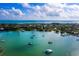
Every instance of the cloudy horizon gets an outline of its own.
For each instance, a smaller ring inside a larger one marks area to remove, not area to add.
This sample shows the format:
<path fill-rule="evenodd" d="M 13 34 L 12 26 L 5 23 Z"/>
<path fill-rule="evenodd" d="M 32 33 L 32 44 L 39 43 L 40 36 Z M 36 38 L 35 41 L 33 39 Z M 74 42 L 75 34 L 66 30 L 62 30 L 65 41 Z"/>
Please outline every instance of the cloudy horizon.
<path fill-rule="evenodd" d="M 79 3 L 0 3 L 0 20 L 78 20 L 79 18 Z"/>

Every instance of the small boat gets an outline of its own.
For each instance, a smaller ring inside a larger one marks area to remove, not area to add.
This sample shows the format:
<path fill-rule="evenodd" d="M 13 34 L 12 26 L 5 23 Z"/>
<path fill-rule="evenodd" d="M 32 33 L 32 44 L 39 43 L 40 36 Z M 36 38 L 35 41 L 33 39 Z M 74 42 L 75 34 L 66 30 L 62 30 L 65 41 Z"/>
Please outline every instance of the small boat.
<path fill-rule="evenodd" d="M 32 42 L 29 42 L 28 45 L 32 45 Z"/>
<path fill-rule="evenodd" d="M 79 41 L 79 39 L 76 39 L 76 41 Z"/>
<path fill-rule="evenodd" d="M 35 37 L 33 36 L 29 38 L 33 39 Z"/>
<path fill-rule="evenodd" d="M 3 31 L 4 29 L 5 28 L 0 28 L 0 31 Z"/>
<path fill-rule="evenodd" d="M 45 37 L 45 35 L 42 35 L 42 37 Z"/>
<path fill-rule="evenodd" d="M 36 35 L 31 35 L 34 37 Z"/>
<path fill-rule="evenodd" d="M 0 40 L 0 42 L 5 42 L 5 40 Z"/>
<path fill-rule="evenodd" d="M 49 41 L 48 44 L 52 44 L 54 42 Z"/>
<path fill-rule="evenodd" d="M 21 30 L 23 32 L 26 30 Z"/>
<path fill-rule="evenodd" d="M 46 49 L 45 51 L 45 55 L 46 53 L 47 55 L 52 53 L 54 51 L 51 49 Z"/>
<path fill-rule="evenodd" d="M 69 35 L 66 33 L 62 33 L 61 36 L 64 36 L 62 37 L 67 36 Z"/>

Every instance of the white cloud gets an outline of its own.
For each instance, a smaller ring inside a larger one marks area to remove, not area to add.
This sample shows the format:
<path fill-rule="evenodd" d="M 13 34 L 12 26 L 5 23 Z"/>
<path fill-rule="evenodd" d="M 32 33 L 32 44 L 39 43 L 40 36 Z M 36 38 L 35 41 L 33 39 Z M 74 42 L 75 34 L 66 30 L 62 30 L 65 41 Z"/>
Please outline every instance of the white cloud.
<path fill-rule="evenodd" d="M 9 12 L 3 9 L 0 9 L 0 15 L 5 15 L 3 16 L 8 15 L 9 15 Z"/>
<path fill-rule="evenodd" d="M 22 3 L 21 5 L 25 8 L 31 8 L 31 6 L 27 3 Z"/>
<path fill-rule="evenodd" d="M 3 20 L 7 20 L 5 19 L 10 20 L 12 20 L 10 19 L 16 20 L 21 18 L 26 15 L 19 9 L 15 9 L 17 8 L 13 7 L 10 9 L 5 9 L 1 8 L 0 11 L 0 19 Z"/>
<path fill-rule="evenodd" d="M 60 4 L 60 3 L 58 3 L 56 4 L 56 3 L 48 3 L 48 4 L 44 4 L 45 5 L 39 6 L 40 5 L 32 6 L 29 4 L 28 3 L 23 3 L 21 4 L 23 6 L 23 8 L 25 8 L 26 10 L 29 10 L 27 12 L 28 13 L 28 16 L 27 15 L 25 15 L 25 13 L 22 12 L 20 9 L 16 9 L 16 8 L 12 7 L 12 9 L 0 9 L 0 17 L 3 17 L 2 19 L 15 19 L 16 20 L 16 19 L 19 20 L 19 19 L 24 19 L 24 20 L 38 20 L 39 18 L 40 20 L 46 20 L 47 18 L 48 20 L 54 20 L 55 19 L 56 20 L 57 19 L 58 20 L 59 19 L 60 20 L 60 19 L 79 19 L 79 5 L 66 5 L 66 4 Z M 27 8 L 28 8 L 28 9 Z M 1 19 L 1 18 L 0 19 Z"/>
<path fill-rule="evenodd" d="M 15 9 L 14 6 L 11 10 L 11 11 L 14 15 L 23 16 L 25 14 L 19 9 Z"/>
<path fill-rule="evenodd" d="M 38 5 L 33 7 L 32 9 L 35 11 L 31 11 L 30 9 L 30 11 L 32 15 L 30 16 L 34 15 L 40 17 L 40 16 L 48 18 L 46 17 L 51 17 L 48 19 L 54 18 L 52 17 L 60 18 L 58 19 L 63 18 L 79 18 L 79 5 L 70 5 L 62 4 L 58 4 L 54 3 L 56 4 L 46 4 L 42 6 L 38 6 Z"/>

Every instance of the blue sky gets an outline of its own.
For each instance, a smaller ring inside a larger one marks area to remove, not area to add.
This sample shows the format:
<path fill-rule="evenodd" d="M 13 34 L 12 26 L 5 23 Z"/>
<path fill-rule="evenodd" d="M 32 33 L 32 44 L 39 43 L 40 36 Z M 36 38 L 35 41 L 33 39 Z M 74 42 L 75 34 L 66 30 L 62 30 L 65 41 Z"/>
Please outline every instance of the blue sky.
<path fill-rule="evenodd" d="M 0 20 L 70 20 L 68 19 L 72 20 L 76 20 L 77 19 L 78 21 L 79 17 L 79 3 L 0 3 Z"/>

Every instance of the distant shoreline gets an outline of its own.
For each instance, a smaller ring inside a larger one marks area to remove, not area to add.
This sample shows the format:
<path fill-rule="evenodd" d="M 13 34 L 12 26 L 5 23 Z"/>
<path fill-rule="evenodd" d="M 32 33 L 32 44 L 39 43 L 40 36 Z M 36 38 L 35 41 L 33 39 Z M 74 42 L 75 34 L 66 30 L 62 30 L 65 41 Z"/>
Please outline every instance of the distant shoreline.
<path fill-rule="evenodd" d="M 53 23 L 48 24 L 46 23 L 47 24 L 43 23 L 39 24 L 41 23 L 35 24 L 36 23 L 32 24 L 0 24 L 0 31 L 20 31 L 24 32 L 25 31 L 33 31 L 31 30 L 38 31 L 48 32 L 55 31 L 56 33 L 60 33 L 59 32 L 63 34 L 66 33 L 71 34 L 77 36 L 79 36 L 79 24 L 74 23 L 76 24 L 66 24 L 62 23 L 64 24 L 60 23 Z"/>
<path fill-rule="evenodd" d="M 0 24 L 24 24 L 37 23 L 79 23 L 79 20 L 0 20 Z"/>

